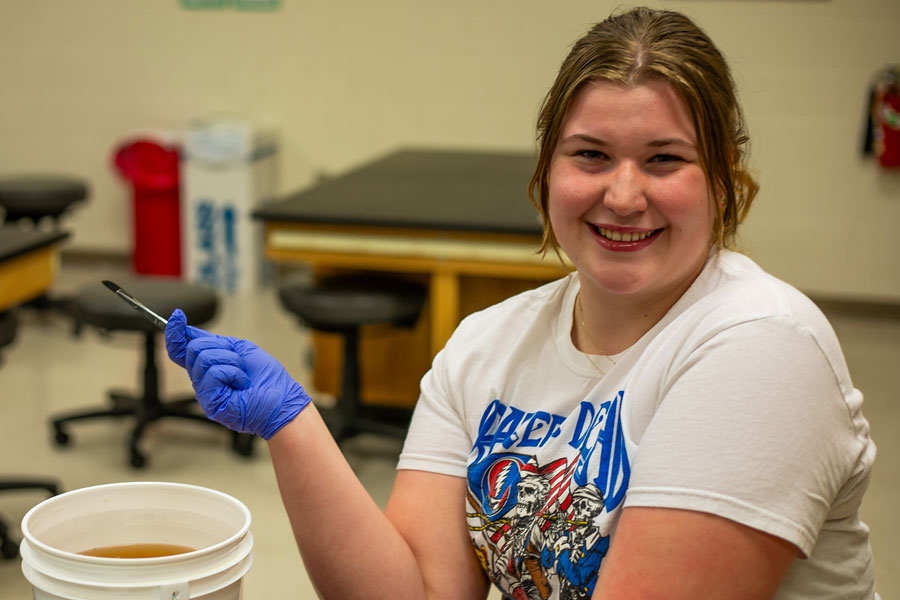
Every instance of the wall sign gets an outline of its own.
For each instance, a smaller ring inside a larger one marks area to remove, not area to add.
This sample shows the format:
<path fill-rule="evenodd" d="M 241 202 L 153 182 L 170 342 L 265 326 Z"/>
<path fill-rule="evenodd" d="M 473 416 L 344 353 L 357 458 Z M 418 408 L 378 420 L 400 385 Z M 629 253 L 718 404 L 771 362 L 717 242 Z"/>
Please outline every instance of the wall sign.
<path fill-rule="evenodd" d="M 193 10 L 222 10 L 227 9 L 272 11 L 277 10 L 280 5 L 280 0 L 181 0 L 181 5 L 184 9 Z"/>

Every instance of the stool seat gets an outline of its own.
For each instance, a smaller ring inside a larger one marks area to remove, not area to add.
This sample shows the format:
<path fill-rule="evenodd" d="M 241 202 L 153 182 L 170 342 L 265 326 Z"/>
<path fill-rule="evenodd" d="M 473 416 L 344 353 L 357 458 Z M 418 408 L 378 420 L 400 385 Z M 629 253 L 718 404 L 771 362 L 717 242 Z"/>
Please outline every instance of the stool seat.
<path fill-rule="evenodd" d="M 335 409 L 321 409 L 322 415 L 337 442 L 360 433 L 369 432 L 401 437 L 405 435 L 412 411 L 405 407 L 381 406 L 362 402 L 360 395 L 359 339 L 361 326 L 380 324 L 410 327 L 415 325 L 427 296 L 426 287 L 417 283 L 393 277 L 360 275 L 335 276 L 312 281 L 301 275 L 286 278 L 279 287 L 279 298 L 284 308 L 297 316 L 301 323 L 315 330 L 340 334 L 343 340 L 343 358 L 340 392 Z"/>
<path fill-rule="evenodd" d="M 88 185 L 83 181 L 73 177 L 54 175 L 21 175 L 0 178 L 0 204 L 4 209 L 6 222 L 13 222 L 22 219 L 28 219 L 36 223 L 43 217 L 50 217 L 56 221 L 70 206 L 87 198 L 88 194 Z"/>
<path fill-rule="evenodd" d="M 82 288 L 74 297 L 75 307 L 84 323 L 106 331 L 132 331 L 142 334 L 144 341 L 144 358 L 143 385 L 138 395 L 116 391 L 109 392 L 112 406 L 65 414 L 51 419 L 55 442 L 66 446 L 70 440 L 65 425 L 71 422 L 102 417 L 133 417 L 135 421 L 129 440 L 130 463 L 137 468 L 145 466 L 147 458 L 138 446 L 147 426 L 165 417 L 189 420 L 222 429 L 221 425 L 206 418 L 193 395 L 164 402 L 160 395 L 157 362 L 157 338 L 161 337 L 161 331 L 151 322 L 103 285 L 100 280 Z M 217 293 L 204 286 L 168 277 L 141 276 L 117 279 L 117 284 L 163 318 L 168 318 L 175 308 L 182 308 L 190 325 L 201 326 L 214 318 L 219 304 Z M 233 449 L 240 455 L 249 456 L 252 452 L 253 435 L 231 432 Z"/>
<path fill-rule="evenodd" d="M 412 325 L 418 317 L 425 298 L 425 289 L 420 285 L 402 280 L 359 276 L 338 276 L 311 283 L 303 276 L 286 279 L 279 289 L 279 298 L 285 308 L 296 315 L 311 328 L 327 331 L 337 331 L 350 327 L 383 323 L 402 325 Z"/>
<path fill-rule="evenodd" d="M 208 287 L 171 278 L 144 276 L 138 278 L 120 278 L 114 282 L 166 320 L 177 307 L 183 310 L 190 325 L 201 325 L 212 320 L 217 312 L 219 302 L 216 293 Z M 159 331 L 152 323 L 99 282 L 83 287 L 74 297 L 75 306 L 83 321 L 100 329 L 111 331 L 138 331 L 146 333 L 155 333 Z"/>

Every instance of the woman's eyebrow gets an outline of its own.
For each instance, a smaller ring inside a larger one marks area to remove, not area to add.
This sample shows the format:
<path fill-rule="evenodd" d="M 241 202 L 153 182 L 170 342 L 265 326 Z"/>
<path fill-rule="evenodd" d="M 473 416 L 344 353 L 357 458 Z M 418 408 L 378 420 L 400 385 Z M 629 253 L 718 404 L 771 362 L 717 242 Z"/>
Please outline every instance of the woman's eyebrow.
<path fill-rule="evenodd" d="M 653 140 L 648 143 L 648 146 L 655 147 L 672 146 L 670 145 L 678 146 L 682 146 L 692 148 L 696 147 L 692 142 L 685 140 L 681 138 L 662 138 L 664 139 Z"/>
<path fill-rule="evenodd" d="M 596 145 L 602 146 L 607 144 L 603 139 L 592 136 L 587 134 L 581 133 L 576 133 L 565 137 L 560 140 L 562 143 L 573 141 L 582 141 L 590 143 Z"/>
<path fill-rule="evenodd" d="M 666 138 L 655 139 L 648 142 L 646 146 L 656 148 L 670 146 L 679 146 L 694 149 L 695 144 L 685 139 L 678 137 L 668 137 Z M 585 133 L 575 133 L 561 139 L 560 143 L 576 142 L 580 141 L 599 146 L 605 146 L 609 144 L 604 139 Z"/>

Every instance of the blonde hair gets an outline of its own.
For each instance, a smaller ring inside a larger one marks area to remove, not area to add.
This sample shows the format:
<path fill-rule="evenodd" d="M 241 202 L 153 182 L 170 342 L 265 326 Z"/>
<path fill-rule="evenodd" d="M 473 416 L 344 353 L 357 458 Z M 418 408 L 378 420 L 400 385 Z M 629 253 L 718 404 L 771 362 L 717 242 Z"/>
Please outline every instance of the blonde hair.
<path fill-rule="evenodd" d="M 562 124 L 575 96 L 589 82 L 603 80 L 634 86 L 650 78 L 666 81 L 676 89 L 686 104 L 696 132 L 701 165 L 705 173 L 711 197 L 717 198 L 716 213 L 711 242 L 721 248 L 733 246 L 737 226 L 743 221 L 759 187 L 747 170 L 745 148 L 749 140 L 730 70 L 724 58 L 708 36 L 686 16 L 673 11 L 636 8 L 623 13 L 612 16 L 594 26 L 575 44 L 562 64 L 556 80 L 544 99 L 537 125 L 539 152 L 536 168 L 529 185 L 529 196 L 542 218 L 544 234 L 540 252 L 559 251 L 548 216 L 548 185 L 551 160 L 560 135 Z"/>

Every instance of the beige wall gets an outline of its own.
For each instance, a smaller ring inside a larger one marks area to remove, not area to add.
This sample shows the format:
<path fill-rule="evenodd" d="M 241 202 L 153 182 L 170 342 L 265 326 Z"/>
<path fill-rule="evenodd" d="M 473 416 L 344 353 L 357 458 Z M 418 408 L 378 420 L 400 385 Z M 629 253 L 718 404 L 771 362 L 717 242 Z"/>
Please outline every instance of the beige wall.
<path fill-rule="evenodd" d="M 335 174 L 401 145 L 530 150 L 536 109 L 571 41 L 619 2 L 576 0 L 356 0 L 282 0 L 282 8 L 272 13 L 185 11 L 178 0 L 0 0 L 0 174 L 48 169 L 81 174 L 93 183 L 93 199 L 67 223 L 74 233 L 70 248 L 127 252 L 130 242 L 130 192 L 110 168 L 110 152 L 123 137 L 140 130 L 179 131 L 190 118 L 230 110 L 276 128 L 281 140 L 279 189 L 285 193 L 309 184 L 318 173 Z M 754 138 L 752 163 L 764 187 L 743 234 L 744 247 L 769 270 L 813 294 L 900 301 L 900 265 L 896 230 L 900 222 L 900 174 L 886 174 L 859 154 L 864 105 L 870 75 L 888 63 L 900 61 L 900 3 L 896 0 L 671 0 L 649 4 L 686 11 L 708 30 L 732 62 Z"/>

